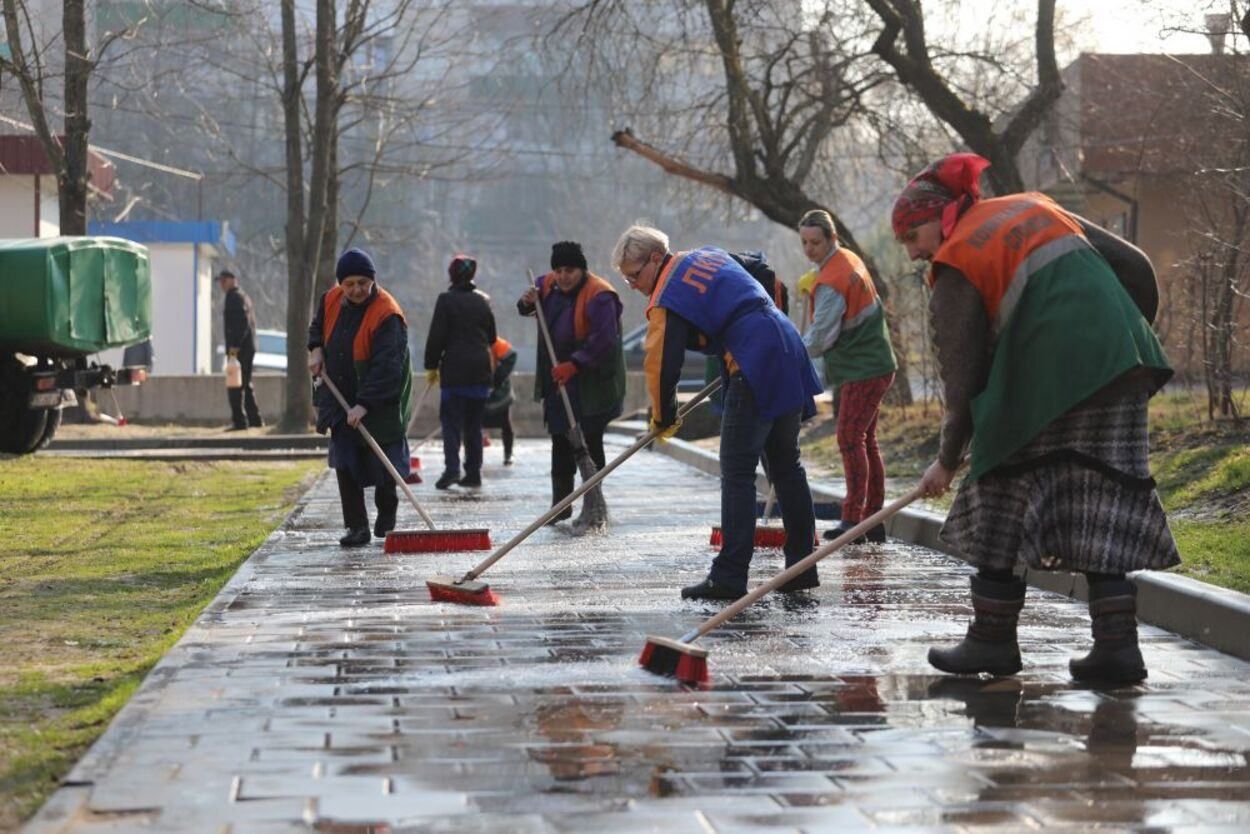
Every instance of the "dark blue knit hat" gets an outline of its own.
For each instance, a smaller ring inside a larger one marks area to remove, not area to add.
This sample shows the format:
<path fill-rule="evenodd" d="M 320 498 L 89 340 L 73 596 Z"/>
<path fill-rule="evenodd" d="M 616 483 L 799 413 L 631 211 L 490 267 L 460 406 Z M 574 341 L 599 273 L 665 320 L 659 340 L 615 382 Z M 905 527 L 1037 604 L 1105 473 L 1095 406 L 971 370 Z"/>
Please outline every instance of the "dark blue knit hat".
<path fill-rule="evenodd" d="M 336 279 L 340 282 L 349 276 L 357 275 L 375 278 L 376 272 L 374 264 L 371 258 L 364 250 L 353 248 L 342 253 L 337 262 L 335 271 Z"/>

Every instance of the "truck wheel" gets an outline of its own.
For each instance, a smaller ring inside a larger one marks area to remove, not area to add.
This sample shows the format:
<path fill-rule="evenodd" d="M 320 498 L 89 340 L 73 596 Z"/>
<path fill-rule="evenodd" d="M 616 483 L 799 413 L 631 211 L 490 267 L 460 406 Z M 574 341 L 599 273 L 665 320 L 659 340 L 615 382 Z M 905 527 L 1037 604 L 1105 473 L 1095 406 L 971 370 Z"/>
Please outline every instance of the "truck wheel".
<path fill-rule="evenodd" d="M 51 409 L 46 412 L 47 415 L 45 428 L 35 445 L 32 451 L 38 451 L 44 449 L 52 440 L 62 421 L 63 409 L 60 408 L 56 409 Z"/>
<path fill-rule="evenodd" d="M 26 406 L 27 386 L 24 368 L 12 354 L 0 356 L 0 452 L 15 454 L 25 454 L 34 451 L 47 429 L 49 411 L 45 409 L 31 409 Z"/>

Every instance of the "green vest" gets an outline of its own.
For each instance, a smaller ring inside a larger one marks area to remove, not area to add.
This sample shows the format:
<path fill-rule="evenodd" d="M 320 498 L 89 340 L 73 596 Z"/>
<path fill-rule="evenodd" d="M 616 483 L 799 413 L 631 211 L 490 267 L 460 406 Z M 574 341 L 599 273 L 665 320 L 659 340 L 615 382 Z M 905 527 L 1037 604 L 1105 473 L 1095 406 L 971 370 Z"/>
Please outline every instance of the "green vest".
<path fill-rule="evenodd" d="M 823 354 L 825 378 L 830 385 L 837 385 L 879 377 L 893 372 L 898 368 L 888 331 L 883 305 L 879 301 L 864 320 L 851 329 L 842 329 L 832 347 Z"/>
<path fill-rule="evenodd" d="M 974 427 L 969 478 L 975 479 L 993 469 L 1033 439 L 1044 427 L 1128 371 L 1141 367 L 1153 369 L 1157 391 L 1173 373 L 1157 337 L 1105 260 L 1091 248 L 1082 248 L 1059 257 L 1030 275 L 1019 303 L 996 338 L 986 387 L 971 403 Z"/>
<path fill-rule="evenodd" d="M 589 416 L 607 413 L 618 408 L 624 400 L 627 380 L 622 341 L 618 334 L 615 346 L 610 354 L 595 368 L 581 368 L 577 375 L 578 404 L 582 415 Z M 551 378 L 551 363 L 544 347 L 540 346 L 535 379 L 534 399 L 541 402 L 553 389 L 554 383 Z M 582 343 L 578 343 L 575 349 L 580 349 Z"/>
<path fill-rule="evenodd" d="M 403 383 L 398 400 L 379 409 L 368 411 L 362 422 L 379 445 L 385 445 L 405 437 L 411 413 L 412 373 L 411 358 L 405 350 L 403 369 Z M 368 361 L 355 361 L 354 365 L 358 384 L 362 381 L 367 370 Z"/>

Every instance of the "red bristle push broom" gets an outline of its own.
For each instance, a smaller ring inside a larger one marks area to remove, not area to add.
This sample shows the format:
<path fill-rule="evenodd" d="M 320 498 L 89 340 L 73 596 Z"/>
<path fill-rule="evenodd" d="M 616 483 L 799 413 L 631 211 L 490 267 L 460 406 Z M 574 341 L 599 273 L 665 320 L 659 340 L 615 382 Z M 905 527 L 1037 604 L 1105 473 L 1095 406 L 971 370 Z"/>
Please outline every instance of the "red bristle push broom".
<path fill-rule="evenodd" d="M 429 529 L 425 530 L 392 530 L 386 534 L 383 552 L 390 553 L 444 552 L 490 549 L 491 544 L 488 529 L 464 529 L 460 530 L 436 529 L 433 521 L 416 499 L 408 485 L 392 464 L 362 422 L 356 426 L 374 453 L 396 483 L 400 487 Z M 319 378 L 328 388 L 346 412 L 351 408 L 329 377 L 323 374 Z"/>
<path fill-rule="evenodd" d="M 824 558 L 888 519 L 921 496 L 921 488 L 917 486 L 904 496 L 860 522 L 831 542 L 823 546 L 737 600 L 693 630 L 676 640 L 648 635 L 638 663 L 652 673 L 676 677 L 682 683 L 699 684 L 708 681 L 707 650 L 692 644 L 695 640 L 720 626 L 767 594 L 800 575 Z"/>
<path fill-rule="evenodd" d="M 768 524 L 775 498 L 775 487 L 770 484 L 770 488 L 766 501 L 763 516 L 763 525 L 756 525 L 754 536 L 754 547 L 779 549 L 784 547 L 786 540 L 786 532 L 784 527 L 775 527 Z M 712 528 L 710 539 L 710 545 L 719 549 L 723 544 L 723 531 L 719 524 Z"/>
<path fill-rule="evenodd" d="M 614 470 L 632 456 L 655 440 L 662 431 L 658 429 L 652 429 L 637 439 L 635 443 L 584 482 L 569 495 L 554 505 L 530 525 L 457 580 L 450 576 L 436 576 L 426 582 L 432 600 L 472 605 L 498 605 L 498 599 L 487 583 L 476 581 L 478 577 L 525 539 L 553 519 L 576 500 L 596 486 Z M 721 379 L 715 379 L 678 410 L 677 419 L 681 418 L 720 387 Z"/>

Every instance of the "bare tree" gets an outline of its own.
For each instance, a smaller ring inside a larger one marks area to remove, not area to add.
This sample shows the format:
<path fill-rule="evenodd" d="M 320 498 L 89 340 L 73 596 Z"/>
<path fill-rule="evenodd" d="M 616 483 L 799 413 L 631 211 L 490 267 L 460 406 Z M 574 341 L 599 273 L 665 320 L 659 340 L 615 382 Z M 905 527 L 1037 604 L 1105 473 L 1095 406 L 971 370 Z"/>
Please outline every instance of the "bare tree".
<path fill-rule="evenodd" d="M 865 0 L 884 24 L 871 49 L 893 69 L 899 81 L 917 96 L 932 115 L 951 128 L 968 148 L 990 160 L 992 165 L 987 174 L 997 194 L 1024 191 L 1024 182 L 1017 165 L 1017 157 L 1025 142 L 1063 91 L 1055 53 L 1055 0 L 1038 0 L 1034 33 L 1036 69 L 1036 82 L 1022 99 L 999 119 L 995 119 L 978 101 L 960 93 L 956 78 L 941 71 L 935 61 L 937 57 L 926 35 L 924 10 L 920 0 Z M 991 55 L 965 56 L 981 63 L 996 63 Z"/>
<path fill-rule="evenodd" d="M 62 136 L 53 133 L 52 122 L 56 101 L 46 88 L 55 73 L 51 56 L 44 54 L 45 41 L 23 0 L 3 0 L 3 17 L 10 55 L 0 58 L 0 71 L 15 77 L 32 124 L 56 177 L 61 234 L 86 235 L 89 186 L 88 150 L 91 122 L 88 112 L 88 85 L 99 56 L 121 32 L 107 33 L 96 50 L 87 48 L 85 0 L 63 0 L 60 37 L 64 48 L 62 72 L 63 88 L 59 103 L 62 109 L 64 129 Z"/>

